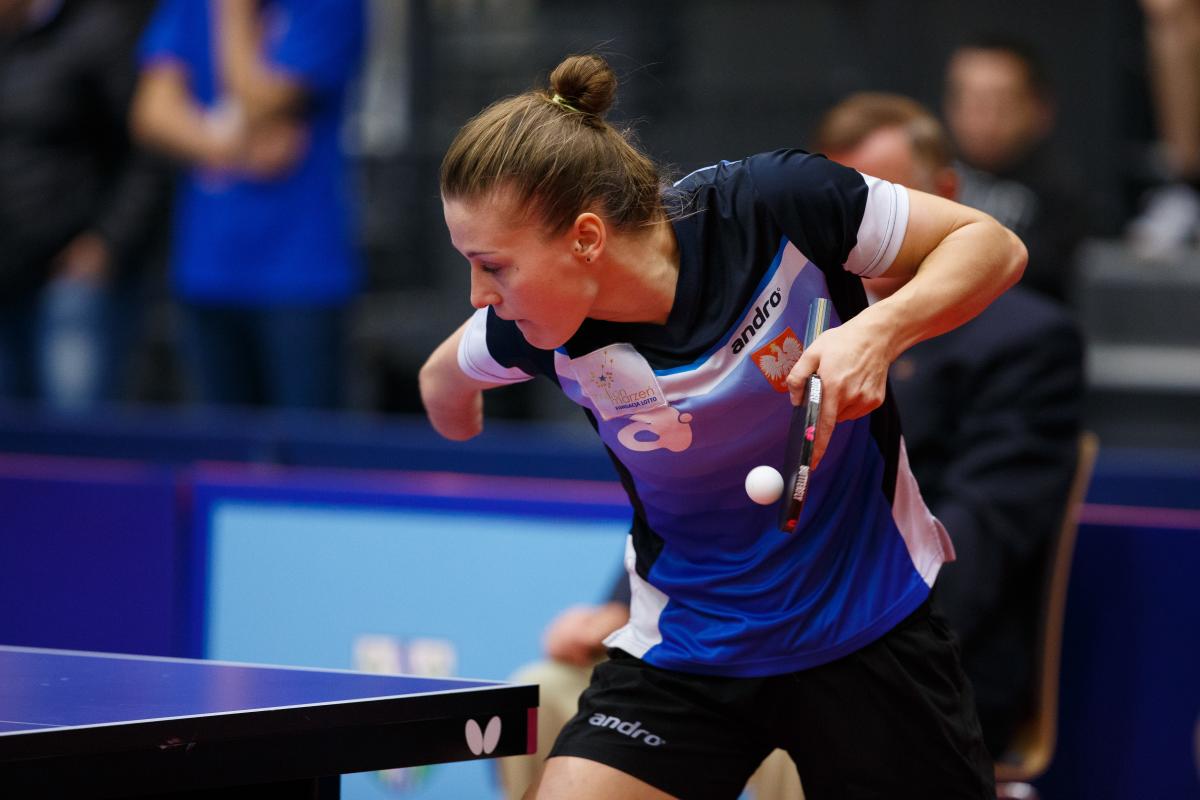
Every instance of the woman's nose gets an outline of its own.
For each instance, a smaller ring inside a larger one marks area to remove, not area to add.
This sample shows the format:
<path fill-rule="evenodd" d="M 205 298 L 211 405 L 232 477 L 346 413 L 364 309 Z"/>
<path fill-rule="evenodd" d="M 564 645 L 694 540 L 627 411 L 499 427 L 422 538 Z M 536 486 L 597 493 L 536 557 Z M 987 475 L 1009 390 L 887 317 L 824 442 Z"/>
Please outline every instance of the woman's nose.
<path fill-rule="evenodd" d="M 472 306 L 477 309 L 498 305 L 501 301 L 499 294 L 489 285 L 487 280 L 476 274 L 472 276 L 470 298 Z"/>

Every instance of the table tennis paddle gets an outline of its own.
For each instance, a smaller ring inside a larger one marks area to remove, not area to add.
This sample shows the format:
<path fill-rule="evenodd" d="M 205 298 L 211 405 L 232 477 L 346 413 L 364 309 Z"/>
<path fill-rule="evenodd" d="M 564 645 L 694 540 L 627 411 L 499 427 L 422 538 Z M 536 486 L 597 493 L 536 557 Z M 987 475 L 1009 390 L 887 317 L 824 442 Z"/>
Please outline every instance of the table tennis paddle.
<path fill-rule="evenodd" d="M 785 492 L 784 501 L 780 506 L 778 527 L 781 531 L 790 533 L 794 531 L 800 517 L 807 494 L 816 427 L 820 416 L 822 393 L 821 379 L 815 373 L 807 379 L 801 403 L 793 408 L 789 430 L 784 465 Z M 806 351 L 818 335 L 828 328 L 830 316 L 830 301 L 825 298 L 814 298 L 810 303 L 803 344 Z"/>

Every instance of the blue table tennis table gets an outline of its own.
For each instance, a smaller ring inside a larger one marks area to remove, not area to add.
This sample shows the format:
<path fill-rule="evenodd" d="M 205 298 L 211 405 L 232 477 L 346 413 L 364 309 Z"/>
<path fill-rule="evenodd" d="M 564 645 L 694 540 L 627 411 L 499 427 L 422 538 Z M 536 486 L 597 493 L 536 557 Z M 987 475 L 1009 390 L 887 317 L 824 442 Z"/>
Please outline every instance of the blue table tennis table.
<path fill-rule="evenodd" d="M 380 675 L 354 672 L 0 646 L 0 797 L 276 797 L 339 797 L 341 773 L 525 754 L 536 750 L 537 687 L 485 681 Z"/>

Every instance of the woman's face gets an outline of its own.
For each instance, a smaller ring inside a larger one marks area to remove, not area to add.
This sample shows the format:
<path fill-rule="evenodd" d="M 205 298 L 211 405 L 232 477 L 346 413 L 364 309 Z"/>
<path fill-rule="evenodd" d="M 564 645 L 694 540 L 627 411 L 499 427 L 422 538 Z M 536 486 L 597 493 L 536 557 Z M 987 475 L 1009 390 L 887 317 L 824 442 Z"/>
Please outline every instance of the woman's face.
<path fill-rule="evenodd" d="M 499 318 L 514 321 L 526 340 L 535 347 L 549 350 L 563 345 L 579 328 L 592 306 L 598 287 L 581 249 L 578 232 L 572 228 L 560 235 L 548 236 L 537 220 L 537 214 L 523 214 L 504 192 L 496 192 L 490 197 L 473 200 L 443 199 L 444 215 L 453 246 L 468 259 L 471 271 L 471 303 L 476 309 L 492 306 Z"/>

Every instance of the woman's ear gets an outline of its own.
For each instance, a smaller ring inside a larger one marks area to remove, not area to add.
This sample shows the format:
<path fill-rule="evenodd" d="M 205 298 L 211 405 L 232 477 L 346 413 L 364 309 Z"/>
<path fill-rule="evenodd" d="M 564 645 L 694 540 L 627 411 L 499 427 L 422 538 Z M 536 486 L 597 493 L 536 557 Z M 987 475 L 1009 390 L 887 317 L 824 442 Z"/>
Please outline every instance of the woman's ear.
<path fill-rule="evenodd" d="M 607 231 L 604 221 L 596 214 L 592 212 L 583 212 L 576 219 L 571 232 L 574 243 L 574 252 L 590 263 L 597 259 L 602 255 L 606 243 Z"/>

